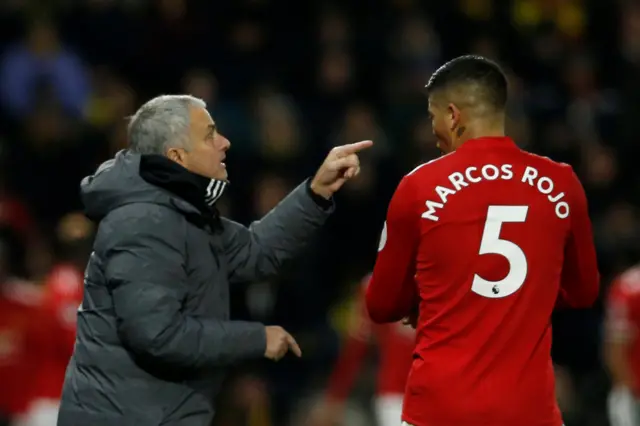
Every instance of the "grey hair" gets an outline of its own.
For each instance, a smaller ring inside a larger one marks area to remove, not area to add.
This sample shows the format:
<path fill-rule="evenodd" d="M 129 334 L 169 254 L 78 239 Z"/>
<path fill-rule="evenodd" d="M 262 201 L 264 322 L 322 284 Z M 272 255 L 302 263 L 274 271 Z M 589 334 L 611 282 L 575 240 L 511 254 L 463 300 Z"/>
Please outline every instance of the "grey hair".
<path fill-rule="evenodd" d="M 190 116 L 191 108 L 206 107 L 206 103 L 202 100 L 190 95 L 162 95 L 150 100 L 140 107 L 131 118 L 128 127 L 129 146 L 131 151 L 143 154 L 150 154 L 165 155 L 171 147 L 189 148 L 189 138 Z"/>

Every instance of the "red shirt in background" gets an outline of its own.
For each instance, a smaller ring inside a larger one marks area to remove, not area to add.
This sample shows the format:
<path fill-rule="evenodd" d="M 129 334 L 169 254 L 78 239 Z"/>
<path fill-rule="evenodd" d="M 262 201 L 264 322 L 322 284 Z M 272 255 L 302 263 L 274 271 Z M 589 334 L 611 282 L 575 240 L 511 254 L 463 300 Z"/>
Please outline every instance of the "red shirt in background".
<path fill-rule="evenodd" d="M 35 368 L 34 351 L 30 346 L 28 336 L 38 318 L 38 313 L 41 296 L 39 288 L 30 283 L 17 280 L 13 280 L 0 285 L 0 413 L 12 417 L 25 413 L 31 400 L 30 389 L 36 374 Z"/>
<path fill-rule="evenodd" d="M 622 340 L 628 342 L 628 352 L 627 357 L 629 361 L 632 374 L 632 381 L 635 386 L 632 390 L 637 398 L 640 398 L 640 266 L 636 266 L 623 273 L 611 286 L 607 301 L 607 325 L 609 338 Z"/>
<path fill-rule="evenodd" d="M 37 339 L 39 346 L 37 376 L 34 386 L 34 399 L 46 398 L 51 399 L 60 399 L 66 369 L 74 348 L 76 333 L 77 312 L 83 296 L 83 284 L 84 276 L 74 265 L 62 264 L 55 267 L 48 276 L 45 282 L 42 307 L 40 313 L 40 318 L 44 325 L 37 328 Z"/>
<path fill-rule="evenodd" d="M 411 314 L 414 307 L 419 304 L 415 358 L 409 375 L 403 410 L 403 420 L 415 426 L 562 426 L 562 421 L 555 397 L 555 379 L 550 355 L 551 343 L 550 317 L 557 301 L 571 307 L 588 307 L 596 300 L 600 286 L 591 227 L 584 190 L 570 166 L 520 150 L 511 139 L 504 137 L 486 137 L 468 141 L 454 152 L 419 167 L 402 179 L 391 201 L 380 244 L 378 256 L 367 294 L 367 309 L 375 322 L 393 322 Z"/>
<path fill-rule="evenodd" d="M 349 332 L 335 367 L 329 380 L 328 395 L 333 400 L 342 401 L 346 399 L 354 383 L 360 368 L 373 340 L 379 353 L 379 357 L 376 394 L 379 396 L 404 394 L 407 377 L 412 361 L 412 355 L 415 344 L 415 332 L 412 328 L 401 323 L 378 325 L 372 323 L 367 314 L 364 301 L 364 294 L 369 283 L 370 275 L 363 279 L 361 296 L 355 318 L 355 324 L 350 325 Z"/>
<path fill-rule="evenodd" d="M 31 234 L 34 228 L 32 216 L 26 206 L 16 198 L 14 198 L 2 191 L 0 191 L 0 224 L 8 225 L 17 231 L 20 235 L 25 236 Z"/>

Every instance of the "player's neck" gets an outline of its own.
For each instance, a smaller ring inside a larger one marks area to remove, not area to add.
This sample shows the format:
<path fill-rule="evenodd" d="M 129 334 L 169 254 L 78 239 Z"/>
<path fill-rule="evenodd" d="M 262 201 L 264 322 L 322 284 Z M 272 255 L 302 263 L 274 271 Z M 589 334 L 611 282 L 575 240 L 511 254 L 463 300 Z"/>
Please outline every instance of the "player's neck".
<path fill-rule="evenodd" d="M 487 120 L 475 120 L 471 122 L 468 122 L 466 127 L 462 133 L 460 134 L 456 145 L 460 146 L 470 140 L 495 137 L 505 137 L 505 129 L 504 122 L 499 120 L 495 122 L 487 122 Z"/>
<path fill-rule="evenodd" d="M 475 129 L 475 131 L 470 131 L 465 135 L 466 137 L 463 141 L 465 142 L 469 140 L 484 138 L 490 138 L 505 137 L 505 133 L 504 129 L 496 129 L 486 128 L 484 129 Z"/>

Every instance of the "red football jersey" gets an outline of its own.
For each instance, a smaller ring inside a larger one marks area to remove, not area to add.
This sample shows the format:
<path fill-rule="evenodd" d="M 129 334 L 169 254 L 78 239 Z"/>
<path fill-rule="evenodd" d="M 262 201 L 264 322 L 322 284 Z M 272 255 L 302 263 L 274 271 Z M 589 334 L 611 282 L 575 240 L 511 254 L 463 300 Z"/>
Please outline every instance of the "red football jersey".
<path fill-rule="evenodd" d="M 379 353 L 378 381 L 377 386 L 377 395 L 380 396 L 391 394 L 404 394 L 405 389 L 408 376 L 413 360 L 413 351 L 415 347 L 415 331 L 411 327 L 398 322 L 382 325 L 374 325 L 375 337 Z"/>
<path fill-rule="evenodd" d="M 373 341 L 379 353 L 379 360 L 377 370 L 377 396 L 404 394 L 407 378 L 412 362 L 412 355 L 415 344 L 415 331 L 410 327 L 398 322 L 391 324 L 373 324 L 366 311 L 364 301 L 364 295 L 371 276 L 367 276 L 363 281 L 362 296 L 348 336 L 344 344 L 335 367 L 329 380 L 328 393 L 330 397 L 336 400 L 343 400 L 348 394 L 355 380 L 358 371 Z"/>
<path fill-rule="evenodd" d="M 634 385 L 633 392 L 640 399 L 640 266 L 636 266 L 623 274 L 613 283 L 609 291 L 607 302 L 607 317 L 606 322 L 609 339 L 619 339 L 628 342 L 628 358 L 632 374 L 632 381 Z"/>
<path fill-rule="evenodd" d="M 404 401 L 403 420 L 416 426 L 513 426 L 561 426 L 563 421 L 556 403 L 551 356 L 551 314 L 557 302 L 573 307 L 589 307 L 598 296 L 599 278 L 585 193 L 571 167 L 520 150 L 510 138 L 487 137 L 468 141 L 456 151 L 417 168 L 402 180 L 391 201 L 381 239 L 378 256 L 367 295 L 367 309 L 375 322 L 393 322 L 410 315 L 418 303 L 417 343 Z"/>
<path fill-rule="evenodd" d="M 72 265 L 61 264 L 55 267 L 50 273 L 45 282 L 42 308 L 40 313 L 44 326 L 38 328 L 36 338 L 39 345 L 37 371 L 37 378 L 34 384 L 34 398 L 44 398 L 59 399 L 60 397 L 66 369 L 74 348 L 76 333 L 77 312 L 83 296 L 83 273 Z"/>
<path fill-rule="evenodd" d="M 30 348 L 28 336 L 37 318 L 41 294 L 38 288 L 30 283 L 17 280 L 0 284 L 0 413 L 5 413 L 12 417 L 24 413 L 31 400 L 30 386 L 34 379 L 36 374 L 34 370 L 34 348 Z"/>

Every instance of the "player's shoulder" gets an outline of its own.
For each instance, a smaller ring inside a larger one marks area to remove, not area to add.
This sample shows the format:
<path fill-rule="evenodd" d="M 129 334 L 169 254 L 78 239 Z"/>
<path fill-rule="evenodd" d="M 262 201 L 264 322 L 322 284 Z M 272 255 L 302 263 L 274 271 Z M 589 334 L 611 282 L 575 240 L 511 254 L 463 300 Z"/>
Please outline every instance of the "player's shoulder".
<path fill-rule="evenodd" d="M 577 175 L 571 165 L 563 162 L 556 161 L 548 157 L 532 153 L 521 149 L 521 157 L 518 161 L 524 170 L 524 174 L 532 180 L 537 180 L 541 182 L 543 178 L 547 178 L 564 190 L 572 193 L 579 190 L 581 184 Z"/>
<path fill-rule="evenodd" d="M 411 188 L 413 193 L 416 188 L 425 187 L 426 183 L 436 180 L 443 175 L 447 175 L 450 170 L 455 162 L 456 156 L 454 151 L 428 161 L 417 166 L 404 176 L 400 183 L 400 187 Z"/>
<path fill-rule="evenodd" d="M 418 180 L 422 179 L 425 177 L 430 176 L 432 172 L 445 168 L 454 160 L 455 156 L 454 157 L 455 151 L 450 153 L 442 155 L 442 156 L 431 160 L 421 164 L 417 166 L 404 176 L 405 179 Z"/>
<path fill-rule="evenodd" d="M 524 161 L 532 166 L 537 167 L 538 169 L 547 173 L 551 172 L 551 173 L 555 172 L 564 175 L 569 175 L 573 173 L 573 169 L 571 165 L 563 162 L 556 161 L 546 156 L 540 155 L 521 149 L 520 151 L 523 157 Z"/>

